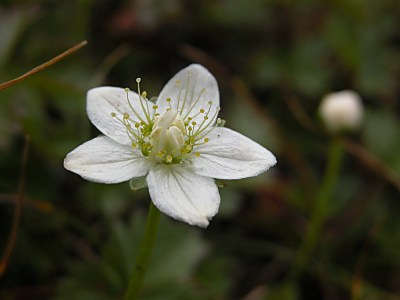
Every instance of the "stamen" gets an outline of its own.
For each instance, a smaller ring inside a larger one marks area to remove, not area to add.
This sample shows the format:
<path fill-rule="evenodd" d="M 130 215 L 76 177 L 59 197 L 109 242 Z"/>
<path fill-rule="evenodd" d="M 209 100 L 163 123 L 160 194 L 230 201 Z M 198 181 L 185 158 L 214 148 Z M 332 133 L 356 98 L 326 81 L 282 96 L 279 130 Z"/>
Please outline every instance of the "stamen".
<path fill-rule="evenodd" d="M 138 92 L 140 103 L 140 104 L 144 113 L 149 124 L 151 123 L 150 115 L 150 111 L 148 106 L 148 102 L 145 98 L 144 101 L 142 95 L 140 88 L 140 85 L 141 79 L 139 78 L 136 79 Z M 146 108 L 145 107 L 143 103 L 143 100 L 146 104 Z M 146 94 L 147 96 L 147 93 Z M 147 108 L 147 111 L 146 109 Z"/>
<path fill-rule="evenodd" d="M 130 89 L 129 88 L 125 88 L 126 95 L 129 107 L 130 107 L 133 112 L 139 120 L 143 121 L 143 120 L 133 107 L 130 101 L 129 97 L 129 93 Z M 140 83 L 140 80 L 139 81 Z"/>
<path fill-rule="evenodd" d="M 158 109 L 158 105 L 154 105 L 152 106 L 153 110 L 153 115 L 152 120 L 154 120 L 154 117 L 158 116 L 157 115 L 156 110 Z"/>
<path fill-rule="evenodd" d="M 174 158 L 170 155 L 167 155 L 165 159 L 167 163 L 171 163 L 173 159 Z"/>
<path fill-rule="evenodd" d="M 182 114 L 183 112 L 183 110 L 186 104 L 188 94 L 189 90 L 190 82 L 191 74 L 189 71 L 187 79 L 187 83 L 186 88 L 184 101 L 182 105 L 182 107 L 179 113 Z M 179 107 L 178 108 L 179 110 Z"/>
<path fill-rule="evenodd" d="M 202 95 L 206 90 L 205 88 L 202 88 L 199 94 L 199 95 L 192 105 L 187 113 L 184 118 L 185 120 L 186 118 L 191 112 L 200 99 Z"/>
<path fill-rule="evenodd" d="M 215 112 L 214 113 L 214 114 L 210 121 L 202 128 L 204 124 L 206 119 L 202 122 L 198 129 L 194 134 L 197 138 L 198 139 L 200 139 L 208 135 L 216 126 L 212 126 L 210 130 L 203 134 L 201 134 L 215 122 L 213 121 L 216 121 L 218 113 L 219 113 L 220 109 L 220 107 L 217 107 Z M 210 109 L 207 113 L 207 116 L 210 111 Z M 207 118 L 208 120 L 208 117 Z"/>
<path fill-rule="evenodd" d="M 194 134 L 196 135 L 198 134 L 205 123 L 209 118 L 208 116 L 211 110 L 212 106 L 212 101 L 209 101 L 208 104 L 209 104 L 209 108 L 208 108 L 207 112 L 203 118 L 203 120 L 200 124 L 198 128 L 196 133 Z M 208 126 L 204 127 L 207 128 L 207 127 Z"/>
<path fill-rule="evenodd" d="M 169 108 L 172 109 L 171 100 L 171 98 L 167 98 L 166 101 L 169 105 Z"/>
<path fill-rule="evenodd" d="M 179 91 L 178 98 L 178 100 L 176 108 L 179 112 L 180 99 L 181 99 L 182 90 L 182 86 Z M 176 82 L 177 86 L 180 86 L 180 80 L 177 80 Z"/>

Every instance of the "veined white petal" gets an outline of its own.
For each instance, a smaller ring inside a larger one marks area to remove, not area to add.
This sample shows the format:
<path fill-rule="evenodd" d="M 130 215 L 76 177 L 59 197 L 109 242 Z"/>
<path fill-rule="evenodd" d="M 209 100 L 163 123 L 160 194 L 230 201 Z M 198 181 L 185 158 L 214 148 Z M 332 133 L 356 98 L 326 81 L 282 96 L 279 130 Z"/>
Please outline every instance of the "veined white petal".
<path fill-rule="evenodd" d="M 239 133 L 227 128 L 219 127 L 215 127 L 208 136 L 209 142 L 198 146 L 193 150 L 199 152 L 201 156 L 194 156 L 187 164 L 196 174 L 221 179 L 239 179 L 258 175 L 266 171 L 272 166 L 276 164 L 276 158 L 271 152 L 255 142 Z"/>
<path fill-rule="evenodd" d="M 113 140 L 105 136 L 99 136 L 82 144 L 67 155 L 64 161 L 64 168 L 75 173 L 87 180 L 100 183 L 118 183 L 127 181 L 134 177 L 140 177 L 146 175 L 149 169 L 150 164 L 146 158 L 142 156 L 140 151 L 129 146 L 118 144 Z"/>
<path fill-rule="evenodd" d="M 204 109 L 206 113 L 210 107 L 209 103 L 211 100 L 212 104 L 209 114 L 209 120 L 216 113 L 220 102 L 218 85 L 216 80 L 212 74 L 207 69 L 200 65 L 196 64 L 192 64 L 178 72 L 164 87 L 157 100 L 157 104 L 161 113 L 171 106 L 180 113 L 182 117 L 193 116 L 199 113 L 200 109 Z M 205 115 L 200 113 L 197 117 L 193 118 L 194 121 L 202 121 Z M 168 98 L 172 99 L 170 103 L 166 101 Z"/>
<path fill-rule="evenodd" d="M 181 165 L 165 165 L 159 164 L 151 167 L 147 178 L 150 196 L 153 202 L 159 210 L 175 219 L 183 221 L 191 225 L 196 225 L 202 227 L 207 227 L 211 218 L 217 213 L 219 207 L 220 199 L 219 193 L 216 185 L 214 179 L 197 175 L 187 170 Z"/>
<path fill-rule="evenodd" d="M 126 92 L 125 89 L 114 87 L 108 87 L 107 86 L 90 89 L 87 94 L 87 113 L 90 120 L 100 131 L 114 140 L 121 144 L 128 145 L 132 143 L 128 136 L 126 128 L 117 118 L 122 120 L 124 112 L 125 113 L 129 114 L 130 118 L 137 121 L 141 118 L 145 120 L 145 114 L 140 103 L 138 94 L 132 91 Z M 146 100 L 142 98 L 143 104 L 146 109 Z M 111 116 L 112 113 L 116 113 L 116 117 Z M 148 104 L 150 108 L 153 105 L 149 103 Z M 132 108 L 130 107 L 129 102 L 131 103 Z"/>

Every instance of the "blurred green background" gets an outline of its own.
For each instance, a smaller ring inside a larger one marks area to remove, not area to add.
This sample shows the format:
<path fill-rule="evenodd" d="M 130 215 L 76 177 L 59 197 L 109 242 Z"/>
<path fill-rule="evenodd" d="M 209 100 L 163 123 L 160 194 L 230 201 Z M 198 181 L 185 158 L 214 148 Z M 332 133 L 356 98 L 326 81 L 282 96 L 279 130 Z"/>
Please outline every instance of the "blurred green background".
<path fill-rule="evenodd" d="M 221 117 L 227 120 L 227 126 L 247 135 L 272 151 L 278 159 L 278 166 L 256 178 L 227 182 L 227 187 L 221 189 L 222 202 L 220 211 L 205 231 L 164 217 L 142 294 L 142 299 L 275 299 L 279 300 L 306 299 L 400 299 L 400 126 L 399 121 L 400 29 L 400 0 L 346 0 L 321 1 L 267 0 L 138 0 L 134 1 L 88 0 L 0 0 L 0 82 L 11 80 L 83 40 L 88 40 L 87 46 L 53 66 L 20 83 L 0 92 L 0 255 L 6 247 L 12 225 L 21 173 L 21 158 L 27 133 L 31 141 L 26 170 L 25 199 L 15 247 L 6 270 L 0 280 L 0 299 L 63 299 L 93 300 L 120 299 L 125 289 L 144 227 L 144 220 L 150 199 L 147 191 L 131 192 L 127 183 L 116 185 L 102 185 L 88 182 L 63 169 L 63 159 L 68 152 L 99 133 L 90 123 L 85 113 L 85 95 L 88 89 L 99 85 L 132 86 L 137 77 L 142 77 L 142 87 L 151 96 L 157 96 L 163 86 L 177 71 L 193 62 L 201 63 L 213 73 L 219 82 L 221 97 Z M 323 130 L 316 113 L 320 100 L 326 93 L 351 88 L 361 94 L 366 108 L 362 129 L 341 141 L 344 157 L 321 234 L 303 271 L 294 281 L 288 276 L 305 235 L 325 167 L 330 138 Z"/>

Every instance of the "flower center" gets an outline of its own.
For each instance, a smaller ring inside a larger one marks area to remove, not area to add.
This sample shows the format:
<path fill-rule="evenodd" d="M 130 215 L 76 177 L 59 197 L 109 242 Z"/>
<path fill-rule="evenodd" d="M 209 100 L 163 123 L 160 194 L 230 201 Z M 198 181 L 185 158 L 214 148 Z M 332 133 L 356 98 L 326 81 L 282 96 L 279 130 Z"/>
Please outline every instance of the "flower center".
<path fill-rule="evenodd" d="M 166 112 L 160 117 L 155 117 L 155 121 L 153 125 L 152 132 L 150 136 L 150 143 L 152 147 L 152 151 L 156 156 L 156 161 L 161 161 L 165 160 L 166 163 L 172 163 L 173 159 L 181 156 L 181 150 L 185 143 L 185 135 L 186 133 L 184 124 L 181 118 L 178 114 L 178 112 L 173 109 L 171 109 Z"/>
<path fill-rule="evenodd" d="M 177 99 L 178 105 L 177 109 L 172 108 L 170 97 L 165 100 L 169 105 L 165 112 L 161 114 L 157 111 L 159 107 L 148 100 L 146 91 L 140 93 L 140 79 L 137 78 L 140 106 L 144 115 L 137 112 L 133 106 L 129 97 L 129 88 L 125 89 L 127 95 L 127 99 L 131 112 L 124 112 L 122 118 L 112 111 L 111 116 L 115 118 L 125 126 L 127 134 L 132 142 L 132 147 L 140 149 L 144 156 L 154 160 L 158 163 L 169 164 L 173 164 L 180 163 L 186 156 L 191 155 L 199 156 L 201 154 L 195 151 L 196 146 L 204 144 L 209 141 L 208 135 L 214 127 L 216 122 L 217 127 L 221 123 L 221 119 L 217 118 L 219 106 L 213 116 L 210 116 L 212 101 L 208 102 L 208 109 L 202 108 L 198 111 L 194 113 L 193 109 L 199 100 L 201 95 L 205 90 L 201 90 L 200 94 L 187 110 L 185 107 L 188 102 L 185 95 L 181 108 L 179 104 L 181 99 Z M 198 124 L 194 119 L 201 120 Z M 203 118 L 198 118 L 199 114 Z"/>

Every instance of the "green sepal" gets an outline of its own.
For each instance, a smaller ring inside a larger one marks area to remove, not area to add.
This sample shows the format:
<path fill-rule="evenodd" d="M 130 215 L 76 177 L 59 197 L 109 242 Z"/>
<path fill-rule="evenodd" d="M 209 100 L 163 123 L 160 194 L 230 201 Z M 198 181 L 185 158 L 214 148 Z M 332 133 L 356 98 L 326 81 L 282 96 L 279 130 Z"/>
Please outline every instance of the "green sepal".
<path fill-rule="evenodd" d="M 217 126 L 215 127 L 224 127 L 226 123 L 226 120 L 222 119 L 220 119 L 221 121 L 215 125 Z"/>
<path fill-rule="evenodd" d="M 226 181 L 221 180 L 219 179 L 215 179 L 215 182 L 218 188 L 225 188 L 227 185 Z"/>
<path fill-rule="evenodd" d="M 131 190 L 136 191 L 137 191 L 143 188 L 147 187 L 146 177 L 145 176 L 143 177 L 132 178 L 129 182 L 129 183 Z"/>

